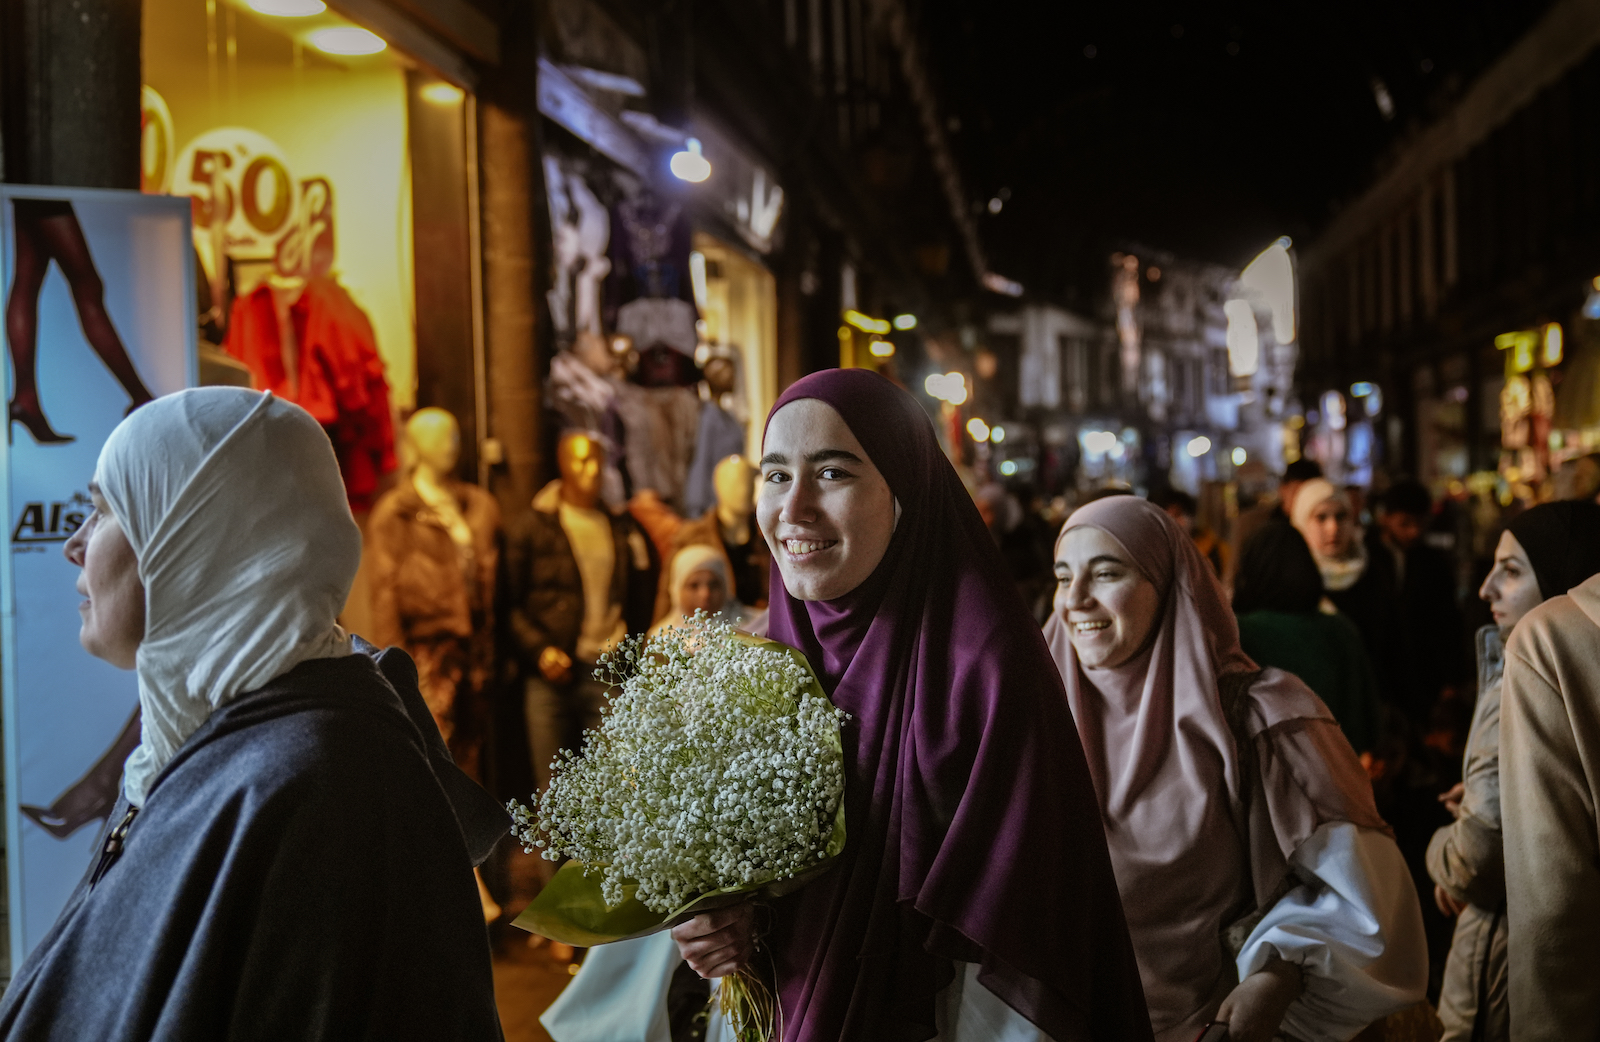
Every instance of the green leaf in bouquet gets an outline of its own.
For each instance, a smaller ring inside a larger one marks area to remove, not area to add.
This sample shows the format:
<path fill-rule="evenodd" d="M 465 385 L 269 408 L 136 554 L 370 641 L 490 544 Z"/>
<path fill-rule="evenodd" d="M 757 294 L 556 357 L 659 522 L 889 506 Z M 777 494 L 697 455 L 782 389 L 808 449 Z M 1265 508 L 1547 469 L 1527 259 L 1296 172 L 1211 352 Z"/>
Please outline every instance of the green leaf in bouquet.
<path fill-rule="evenodd" d="M 619 905 L 609 906 L 602 894 L 602 870 L 576 861 L 567 861 L 512 924 L 518 928 L 576 947 L 588 947 L 645 936 L 687 921 L 693 916 L 753 899 L 774 898 L 794 892 L 832 868 L 847 841 L 845 806 L 840 798 L 830 838 L 817 862 L 791 877 L 710 891 L 665 914 L 652 911 L 636 898 L 637 883 L 623 884 L 624 899 Z M 809 692 L 826 700 L 826 695 L 802 652 L 778 642 L 737 632 L 734 638 L 745 644 L 784 652 L 806 670 Z M 830 743 L 843 755 L 839 735 L 835 732 Z"/>

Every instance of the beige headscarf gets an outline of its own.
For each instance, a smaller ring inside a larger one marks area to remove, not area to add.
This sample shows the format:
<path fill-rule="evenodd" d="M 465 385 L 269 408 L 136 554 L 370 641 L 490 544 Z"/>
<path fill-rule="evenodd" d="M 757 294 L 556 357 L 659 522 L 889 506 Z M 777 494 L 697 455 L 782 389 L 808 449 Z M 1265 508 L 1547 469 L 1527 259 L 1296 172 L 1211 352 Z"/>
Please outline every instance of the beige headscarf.
<path fill-rule="evenodd" d="M 666 614 L 651 627 L 650 636 L 654 635 L 669 627 L 681 625 L 687 613 L 682 604 L 682 588 L 692 575 L 700 571 L 713 571 L 722 581 L 726 594 L 726 600 L 716 619 L 738 626 L 744 621 L 744 614 L 741 606 L 737 603 L 729 577 L 726 559 L 718 548 L 701 544 L 692 544 L 681 549 L 674 556 L 671 563 L 669 592 L 670 606 Z"/>
<path fill-rule="evenodd" d="M 1233 984 L 1234 970 L 1220 940 L 1222 930 L 1278 885 L 1295 848 L 1327 820 L 1346 820 L 1381 828 L 1366 778 L 1328 710 L 1305 685 L 1289 674 L 1269 669 L 1249 688 L 1245 715 L 1264 785 L 1267 808 L 1253 807 L 1245 821 L 1246 790 L 1238 745 L 1222 704 L 1219 683 L 1224 676 L 1258 668 L 1240 647 L 1237 625 L 1219 582 L 1190 539 L 1165 513 L 1145 500 L 1124 496 L 1102 499 L 1076 510 L 1062 530 L 1095 526 L 1115 539 L 1163 597 L 1159 622 L 1145 651 L 1117 668 L 1086 668 L 1075 657 L 1061 593 L 1044 632 L 1062 676 L 1103 812 L 1111 855 L 1157 1039 L 1192 1038 Z"/>
<path fill-rule="evenodd" d="M 1345 522 L 1352 527 L 1350 546 L 1341 557 L 1325 557 L 1317 550 L 1317 543 L 1309 531 L 1311 514 L 1319 506 L 1331 500 L 1339 500 L 1348 512 L 1353 508 L 1345 493 L 1325 479 L 1318 478 L 1306 482 L 1296 493 L 1290 521 L 1306 540 L 1321 573 L 1326 590 L 1337 592 L 1348 589 L 1361 579 L 1368 562 L 1365 546 L 1359 530 L 1355 530 L 1353 517 Z"/>

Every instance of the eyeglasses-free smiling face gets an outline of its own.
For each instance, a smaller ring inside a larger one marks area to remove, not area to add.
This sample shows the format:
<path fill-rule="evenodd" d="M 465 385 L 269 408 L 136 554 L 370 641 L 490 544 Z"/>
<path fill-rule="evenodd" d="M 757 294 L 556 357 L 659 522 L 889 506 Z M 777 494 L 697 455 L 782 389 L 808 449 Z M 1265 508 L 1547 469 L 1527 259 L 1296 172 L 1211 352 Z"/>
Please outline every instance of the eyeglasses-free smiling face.
<path fill-rule="evenodd" d="M 851 592 L 869 577 L 886 553 L 895 528 L 898 505 L 888 484 L 837 411 L 818 399 L 798 399 L 783 406 L 771 418 L 765 435 L 761 485 L 757 501 L 756 518 L 790 595 L 802 601 L 828 601 Z"/>
<path fill-rule="evenodd" d="M 144 637 L 146 616 L 145 591 L 138 572 L 138 562 L 130 543 L 96 484 L 89 485 L 95 510 L 69 539 L 64 548 L 66 558 L 81 569 L 75 588 L 84 598 L 79 607 L 81 617 L 80 644 L 91 654 L 125 670 L 135 668 L 137 650 Z"/>
<path fill-rule="evenodd" d="M 1061 542 L 1054 568 L 1059 583 L 1054 605 L 1065 623 L 1079 661 L 1085 668 L 1112 668 L 1124 664 L 1142 651 L 1152 632 L 1162 603 L 1158 589 L 1131 561 L 1126 550 L 1104 530 L 1087 525 L 1068 530 Z"/>

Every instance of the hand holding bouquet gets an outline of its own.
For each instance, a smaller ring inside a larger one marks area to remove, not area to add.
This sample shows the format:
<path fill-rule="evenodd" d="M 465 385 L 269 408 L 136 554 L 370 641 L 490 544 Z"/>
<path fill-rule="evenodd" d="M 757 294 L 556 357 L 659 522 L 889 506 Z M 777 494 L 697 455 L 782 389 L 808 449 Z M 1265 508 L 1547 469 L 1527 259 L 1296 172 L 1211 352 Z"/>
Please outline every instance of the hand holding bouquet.
<path fill-rule="evenodd" d="M 844 846 L 843 761 L 838 731 L 844 715 L 830 704 L 800 652 L 698 616 L 647 641 L 632 637 L 602 659 L 597 675 L 614 685 L 599 728 L 586 733 L 582 755 L 564 751 L 552 767 L 552 780 L 535 811 L 511 802 L 515 836 L 550 860 L 570 859 L 516 922 L 522 928 L 582 947 L 649 934 L 716 907 L 792 891 L 829 866 Z M 753 978 L 742 974 L 724 981 L 720 999 L 736 1028 L 760 1038 L 771 1032 L 771 1005 Z"/>

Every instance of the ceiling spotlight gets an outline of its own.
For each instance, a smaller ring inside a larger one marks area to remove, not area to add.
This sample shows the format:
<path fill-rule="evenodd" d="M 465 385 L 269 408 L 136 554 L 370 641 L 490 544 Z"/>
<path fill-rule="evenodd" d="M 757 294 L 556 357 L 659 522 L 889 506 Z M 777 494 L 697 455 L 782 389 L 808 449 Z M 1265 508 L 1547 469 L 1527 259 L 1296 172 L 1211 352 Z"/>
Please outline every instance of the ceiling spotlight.
<path fill-rule="evenodd" d="M 353 26 L 343 26 L 319 29 L 309 34 L 308 39 L 312 46 L 325 53 L 346 56 L 356 56 L 376 54 L 388 47 L 384 40 L 368 30 Z"/>
<path fill-rule="evenodd" d="M 248 5 L 251 9 L 261 14 L 278 17 L 308 17 L 323 13 L 327 6 L 320 0 L 249 0 Z"/>
<path fill-rule="evenodd" d="M 869 342 L 869 352 L 873 357 L 885 359 L 892 357 L 895 353 L 895 345 L 888 341 L 880 339 L 874 339 Z"/>
<path fill-rule="evenodd" d="M 968 422 L 965 429 L 975 442 L 984 442 L 990 440 L 992 431 L 985 421 L 978 417 L 973 417 Z"/>
<path fill-rule="evenodd" d="M 993 197 L 988 202 L 987 207 L 989 214 L 999 214 L 1002 210 L 1004 205 L 1004 201 L 998 197 Z"/>
<path fill-rule="evenodd" d="M 695 138 L 688 138 L 685 150 L 676 153 L 671 157 L 669 165 L 672 173 L 681 180 L 696 183 L 705 181 L 712 172 L 711 164 L 703 157 L 701 142 Z"/>
<path fill-rule="evenodd" d="M 892 324 L 895 329 L 903 331 L 914 329 L 917 327 L 918 321 L 915 315 L 907 313 L 895 316 Z"/>
<path fill-rule="evenodd" d="M 450 83 L 440 81 L 432 83 L 422 87 L 419 93 L 424 100 L 437 105 L 451 105 L 460 103 L 464 98 L 464 91 Z"/>
<path fill-rule="evenodd" d="M 1193 458 L 1198 458 L 1209 452 L 1213 446 L 1210 439 L 1202 435 L 1194 438 L 1189 441 L 1186 448 L 1187 454 Z"/>
<path fill-rule="evenodd" d="M 992 428 L 990 436 L 991 440 L 996 443 L 1001 443 L 1005 441 L 1006 437 L 1006 429 L 1002 426 L 997 425 Z"/>
<path fill-rule="evenodd" d="M 1242 447 L 1235 447 L 1232 451 L 1231 458 L 1232 463 L 1236 466 L 1243 466 L 1247 460 L 1247 451 Z"/>

